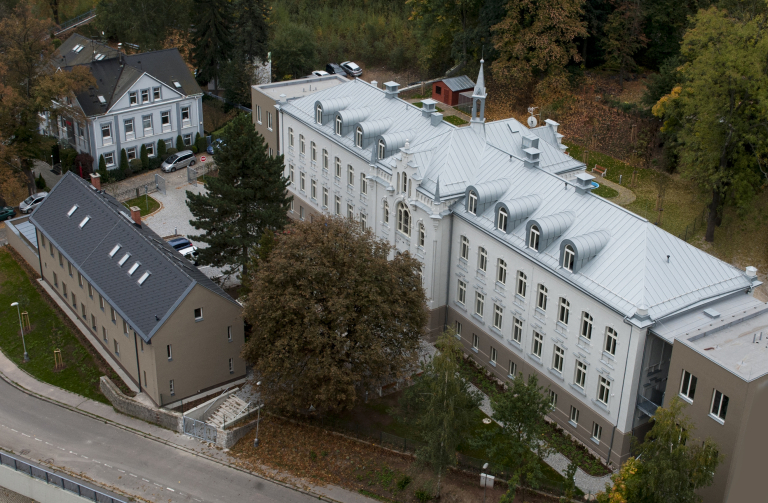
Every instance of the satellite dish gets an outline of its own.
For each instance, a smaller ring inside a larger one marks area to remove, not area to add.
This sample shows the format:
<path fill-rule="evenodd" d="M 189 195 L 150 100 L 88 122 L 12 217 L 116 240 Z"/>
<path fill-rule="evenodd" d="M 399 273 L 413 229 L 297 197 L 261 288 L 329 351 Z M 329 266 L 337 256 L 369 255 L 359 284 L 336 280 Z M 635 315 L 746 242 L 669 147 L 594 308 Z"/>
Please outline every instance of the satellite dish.
<path fill-rule="evenodd" d="M 527 122 L 528 126 L 531 128 L 535 128 L 537 125 L 537 120 L 535 116 L 532 115 L 528 117 Z"/>

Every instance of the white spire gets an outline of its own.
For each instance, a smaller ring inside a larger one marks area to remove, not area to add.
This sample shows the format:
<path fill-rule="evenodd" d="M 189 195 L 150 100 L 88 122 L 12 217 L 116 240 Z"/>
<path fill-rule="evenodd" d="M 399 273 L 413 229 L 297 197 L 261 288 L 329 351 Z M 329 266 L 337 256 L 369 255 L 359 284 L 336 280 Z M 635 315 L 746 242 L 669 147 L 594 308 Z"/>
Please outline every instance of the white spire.
<path fill-rule="evenodd" d="M 473 94 L 473 96 L 484 97 L 486 96 L 485 89 L 484 75 L 484 71 L 483 67 L 484 61 L 482 58 L 480 61 L 480 68 Z"/>
<path fill-rule="evenodd" d="M 472 97 L 471 122 L 470 126 L 478 132 L 484 135 L 484 129 L 485 117 L 484 113 L 486 97 L 486 93 L 483 68 L 484 60 L 480 59 L 480 68 L 477 80 Z"/>

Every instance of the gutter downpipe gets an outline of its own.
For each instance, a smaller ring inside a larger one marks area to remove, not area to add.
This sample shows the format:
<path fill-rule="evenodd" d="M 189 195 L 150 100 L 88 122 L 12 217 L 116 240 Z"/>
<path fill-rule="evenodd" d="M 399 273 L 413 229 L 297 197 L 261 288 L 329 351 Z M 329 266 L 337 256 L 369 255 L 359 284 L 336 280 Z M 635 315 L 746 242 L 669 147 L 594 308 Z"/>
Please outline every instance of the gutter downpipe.
<path fill-rule="evenodd" d="M 630 351 L 631 343 L 631 339 L 634 325 L 630 324 L 630 333 L 626 360 L 621 392 L 621 396 L 623 399 L 623 394 L 624 388 L 626 381 L 626 376 L 628 364 L 628 360 Z M 617 425 L 615 424 L 612 432 L 608 455 L 606 461 L 606 463 L 610 464 L 611 455 L 613 451 L 613 447 Z M 622 402 L 620 399 L 619 407 L 617 413 L 617 424 L 619 420 Z M 642 368 L 642 362 L 641 365 Z"/>
<path fill-rule="evenodd" d="M 449 252 L 448 257 L 447 272 L 446 295 L 446 299 L 444 321 L 444 331 L 447 327 L 448 315 L 448 311 L 450 295 L 450 289 L 451 267 L 450 265 L 452 257 L 452 245 L 453 223 L 453 212 L 449 212 L 451 218 L 450 222 L 449 235 L 449 244 L 448 248 Z"/>

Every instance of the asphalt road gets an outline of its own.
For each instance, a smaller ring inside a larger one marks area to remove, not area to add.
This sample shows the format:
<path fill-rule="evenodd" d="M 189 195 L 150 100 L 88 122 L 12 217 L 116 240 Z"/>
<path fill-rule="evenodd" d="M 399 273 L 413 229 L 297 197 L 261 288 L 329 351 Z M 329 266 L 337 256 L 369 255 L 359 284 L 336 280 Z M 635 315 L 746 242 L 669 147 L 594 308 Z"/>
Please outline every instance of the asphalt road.
<path fill-rule="evenodd" d="M 0 380 L 0 446 L 34 460 L 44 461 L 101 485 L 151 501 L 176 502 L 302 502 L 317 501 L 317 496 L 313 497 L 155 441 L 30 396 Z"/>

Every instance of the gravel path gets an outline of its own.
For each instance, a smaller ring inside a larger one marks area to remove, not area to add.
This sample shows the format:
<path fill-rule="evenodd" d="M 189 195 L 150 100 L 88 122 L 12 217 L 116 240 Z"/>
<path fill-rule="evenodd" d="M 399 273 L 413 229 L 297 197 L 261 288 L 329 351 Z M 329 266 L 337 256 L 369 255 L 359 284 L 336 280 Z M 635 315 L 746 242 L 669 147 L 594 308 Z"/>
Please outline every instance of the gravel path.
<path fill-rule="evenodd" d="M 619 195 L 608 200 L 620 206 L 625 206 L 630 204 L 635 201 L 636 195 L 630 189 L 604 178 L 602 178 L 595 172 L 597 183 L 605 185 L 617 191 Z"/>

